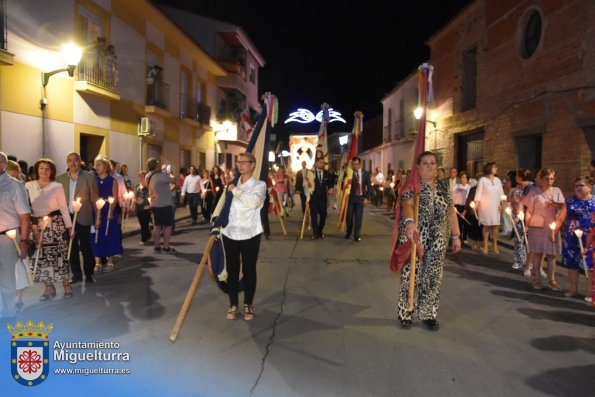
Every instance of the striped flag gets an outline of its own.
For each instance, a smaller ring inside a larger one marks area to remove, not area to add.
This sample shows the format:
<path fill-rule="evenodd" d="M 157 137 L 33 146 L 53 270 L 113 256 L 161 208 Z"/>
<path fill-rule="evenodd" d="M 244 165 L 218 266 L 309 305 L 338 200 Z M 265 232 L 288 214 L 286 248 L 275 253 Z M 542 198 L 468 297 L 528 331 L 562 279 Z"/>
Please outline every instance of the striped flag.
<path fill-rule="evenodd" d="M 425 150 L 425 137 L 426 123 L 427 103 L 432 101 L 432 92 L 431 85 L 433 70 L 431 65 L 424 63 L 418 67 L 418 79 L 419 89 L 418 104 L 422 110 L 422 114 L 419 123 L 416 141 L 411 167 L 411 171 L 410 175 L 400 189 L 395 207 L 395 215 L 391 246 L 391 256 L 390 267 L 391 271 L 400 271 L 403 266 L 410 260 L 411 241 L 409 240 L 402 245 L 398 245 L 398 239 L 400 220 L 400 206 L 402 193 L 407 190 L 411 190 L 418 196 L 421 190 L 421 182 L 417 163 L 417 159 L 421 153 Z M 420 257 L 423 256 L 423 248 L 420 243 L 417 250 Z M 415 219 L 416 224 L 418 219 Z"/>

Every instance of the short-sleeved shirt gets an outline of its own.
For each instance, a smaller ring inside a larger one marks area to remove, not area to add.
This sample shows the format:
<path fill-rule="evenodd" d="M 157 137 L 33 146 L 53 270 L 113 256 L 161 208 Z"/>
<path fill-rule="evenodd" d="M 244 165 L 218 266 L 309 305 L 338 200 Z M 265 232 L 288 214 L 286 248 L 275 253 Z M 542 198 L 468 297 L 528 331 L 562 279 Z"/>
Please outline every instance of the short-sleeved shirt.
<path fill-rule="evenodd" d="M 17 228 L 20 226 L 20 222 L 19 215 L 28 214 L 31 212 L 28 200 L 28 196 L 24 185 L 4 172 L 5 173 L 0 174 L 0 231 L 4 231 Z"/>
<path fill-rule="evenodd" d="M 148 182 L 150 199 L 151 207 L 161 207 L 172 206 L 173 202 L 170 190 L 169 188 L 170 178 L 169 176 L 161 172 L 151 172 L 146 175 L 146 179 Z"/>

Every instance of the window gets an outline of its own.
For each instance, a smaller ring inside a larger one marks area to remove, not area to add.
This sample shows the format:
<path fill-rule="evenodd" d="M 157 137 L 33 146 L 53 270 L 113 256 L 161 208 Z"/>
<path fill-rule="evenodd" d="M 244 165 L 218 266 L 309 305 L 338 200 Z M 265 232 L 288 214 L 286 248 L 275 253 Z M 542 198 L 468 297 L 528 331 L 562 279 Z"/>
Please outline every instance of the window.
<path fill-rule="evenodd" d="M 148 154 L 148 158 L 154 158 L 161 162 L 161 150 L 162 152 L 161 146 L 152 144 L 148 144 L 147 146 Z"/>
<path fill-rule="evenodd" d="M 98 11 L 79 4 L 78 6 L 76 18 L 78 38 L 85 44 L 92 44 L 99 38 L 105 38 L 106 35 L 104 31 L 104 22 L 102 17 Z"/>
<path fill-rule="evenodd" d="M 387 134 L 387 138 L 386 136 L 387 141 L 391 141 L 392 135 L 392 108 L 390 108 L 388 109 L 387 118 L 387 128 L 388 126 Z"/>
<path fill-rule="evenodd" d="M 541 168 L 542 140 L 542 135 L 536 135 L 532 136 L 517 137 L 515 140 L 516 154 L 518 167 L 533 170 Z"/>
<path fill-rule="evenodd" d="M 457 154 L 458 152 L 456 168 L 460 170 L 466 170 L 470 177 L 474 177 L 478 172 L 482 172 L 484 161 L 484 134 L 483 130 L 479 130 L 479 131 L 466 134 L 457 134 Z"/>
<path fill-rule="evenodd" d="M 256 70 L 254 66 L 252 65 L 250 65 L 249 78 L 250 82 L 254 84 L 256 84 Z"/>
<path fill-rule="evenodd" d="M 540 12 L 534 9 L 529 12 L 523 31 L 523 34 L 521 40 L 521 55 L 523 59 L 528 59 L 534 54 L 537 49 L 540 42 L 542 32 L 542 18 Z"/>
<path fill-rule="evenodd" d="M 181 149 L 180 152 L 180 167 L 188 167 L 192 164 L 191 157 L 191 150 Z"/>
<path fill-rule="evenodd" d="M 400 123 L 399 128 L 399 137 L 404 137 L 405 135 L 405 128 L 404 126 L 405 114 L 404 99 L 400 99 L 399 106 Z"/>
<path fill-rule="evenodd" d="M 6 7 L 5 0 L 0 0 L 0 33 L 2 34 L 2 38 L 0 41 L 0 49 L 5 50 L 7 50 L 7 35 L 6 12 Z"/>
<path fill-rule="evenodd" d="M 461 104 L 461 110 L 462 112 L 476 108 L 477 73 L 477 63 L 476 59 L 477 53 L 477 48 L 475 47 L 463 54 L 462 86 L 461 89 L 462 93 Z"/>

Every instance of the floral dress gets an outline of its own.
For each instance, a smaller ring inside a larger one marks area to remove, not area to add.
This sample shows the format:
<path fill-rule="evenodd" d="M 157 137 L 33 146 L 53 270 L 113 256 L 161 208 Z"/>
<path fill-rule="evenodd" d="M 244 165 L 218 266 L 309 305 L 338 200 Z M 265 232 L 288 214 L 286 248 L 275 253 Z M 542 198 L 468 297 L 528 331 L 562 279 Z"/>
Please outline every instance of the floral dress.
<path fill-rule="evenodd" d="M 583 230 L 582 241 L 583 248 L 586 244 L 587 237 L 594 225 L 592 219 L 592 215 L 595 210 L 595 197 L 585 200 L 581 200 L 573 196 L 566 201 L 567 213 L 564 228 L 564 234 L 562 258 L 562 266 L 569 269 L 584 271 L 580 265 L 582 258 L 578 242 L 578 238 L 574 232 L 577 229 Z M 585 257 L 586 264 L 589 270 L 591 270 L 593 260 L 592 247 L 587 247 L 589 250 Z"/>

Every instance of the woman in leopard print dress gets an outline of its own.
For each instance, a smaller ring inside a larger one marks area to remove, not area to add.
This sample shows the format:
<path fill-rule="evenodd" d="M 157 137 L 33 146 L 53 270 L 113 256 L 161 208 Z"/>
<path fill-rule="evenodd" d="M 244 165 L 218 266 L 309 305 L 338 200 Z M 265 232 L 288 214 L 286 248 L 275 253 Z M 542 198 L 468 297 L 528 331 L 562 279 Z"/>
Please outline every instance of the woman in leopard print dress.
<path fill-rule="evenodd" d="M 401 284 L 398 305 L 398 318 L 403 328 L 410 328 L 414 316 L 422 320 L 429 330 L 437 330 L 439 326 L 436 319 L 439 305 L 439 298 L 445 253 L 452 233 L 452 251 L 455 255 L 461 248 L 457 216 L 452 201 L 451 195 L 446 186 L 440 183 L 436 183 L 436 156 L 431 152 L 422 152 L 417 161 L 421 182 L 421 187 L 418 226 L 414 223 L 413 218 L 414 195 L 413 191 L 404 191 L 401 203 L 402 207 L 400 224 L 399 243 L 404 243 L 418 235 L 424 250 L 423 260 L 417 262 L 414 301 L 414 309 L 412 313 L 407 311 L 410 271 L 410 263 L 405 264 L 401 272 Z"/>

